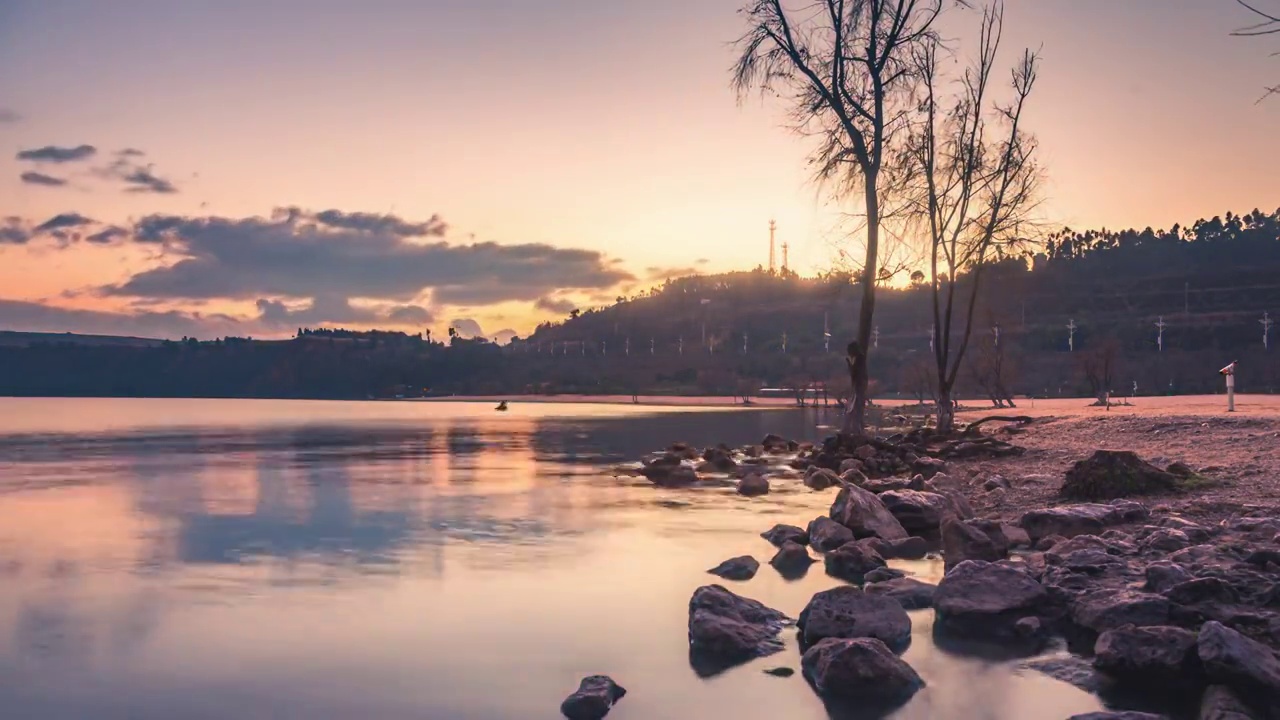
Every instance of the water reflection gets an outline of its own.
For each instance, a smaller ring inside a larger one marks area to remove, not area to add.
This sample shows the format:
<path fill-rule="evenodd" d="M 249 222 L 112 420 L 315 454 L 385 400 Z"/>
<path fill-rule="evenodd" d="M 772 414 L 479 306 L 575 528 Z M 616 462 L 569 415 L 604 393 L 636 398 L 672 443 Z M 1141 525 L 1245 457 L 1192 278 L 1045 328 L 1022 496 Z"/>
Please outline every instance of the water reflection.
<path fill-rule="evenodd" d="M 285 403 L 225 401 L 0 401 L 0 703 L 6 717 L 242 717 L 517 718 L 554 715 L 558 703 L 586 673 L 609 672 L 632 691 L 610 717 L 632 719 L 720 714 L 738 718 L 842 718 L 846 708 L 826 708 L 799 676 L 773 679 L 762 668 L 800 665 L 794 635 L 784 652 L 704 679 L 688 664 L 687 600 L 695 587 L 717 580 L 704 571 L 727 557 L 751 552 L 763 562 L 773 551 L 757 534 L 778 521 L 802 525 L 825 511 L 831 497 L 783 481 L 765 498 L 742 498 L 730 486 L 668 491 L 610 472 L 610 466 L 679 439 L 698 444 L 756 441 L 768 432 L 812 439 L 817 416 L 793 411 L 651 412 L 630 408 L 513 405 L 507 414 L 481 406 L 410 403 Z M 1096 698 L 1064 684 L 996 662 L 952 655 L 931 642 L 931 615 L 918 611 L 907 659 L 930 684 L 892 718 L 1053 719 L 1101 707 Z M 813 593 L 835 585 L 818 564 L 800 578 L 784 578 L 766 564 L 752 581 L 732 588 L 795 617 Z M 906 568 L 926 578 L 941 570 L 924 562 Z"/>

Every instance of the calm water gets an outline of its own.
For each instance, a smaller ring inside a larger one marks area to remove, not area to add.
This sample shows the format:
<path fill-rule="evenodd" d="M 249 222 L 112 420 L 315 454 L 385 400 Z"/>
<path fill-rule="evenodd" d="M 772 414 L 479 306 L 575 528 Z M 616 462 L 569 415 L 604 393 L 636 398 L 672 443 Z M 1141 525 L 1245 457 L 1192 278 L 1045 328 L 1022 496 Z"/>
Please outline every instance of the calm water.
<path fill-rule="evenodd" d="M 756 441 L 767 432 L 814 438 L 816 417 L 796 411 L 647 410 L 624 406 L 514 404 L 505 415 L 479 404 L 51 399 L 0 399 L 0 716 L 7 718 L 387 718 L 494 720 L 557 717 L 558 704 L 584 674 L 609 673 L 630 691 L 610 718 L 826 718 L 827 712 L 802 679 L 767 677 L 762 668 L 800 665 L 794 649 L 703 679 L 689 667 L 685 626 L 689 594 L 714 579 L 703 571 L 732 555 L 750 553 L 765 562 L 772 550 L 757 534 L 777 521 L 803 525 L 826 509 L 831 496 L 784 483 L 766 498 L 742 499 L 728 489 L 658 490 L 642 479 L 612 476 L 611 466 L 680 439 L 696 443 Z M 930 640 L 930 612 L 914 612 L 915 640 L 904 656 L 930 684 L 895 719 L 1053 720 L 1102 707 L 1093 696 L 1038 674 L 938 649 Z M 753 581 L 725 585 L 795 616 L 813 593 L 836 584 L 816 567 L 805 579 L 787 584 L 766 564 Z M 934 580 L 941 568 L 925 561 L 906 568 Z"/>

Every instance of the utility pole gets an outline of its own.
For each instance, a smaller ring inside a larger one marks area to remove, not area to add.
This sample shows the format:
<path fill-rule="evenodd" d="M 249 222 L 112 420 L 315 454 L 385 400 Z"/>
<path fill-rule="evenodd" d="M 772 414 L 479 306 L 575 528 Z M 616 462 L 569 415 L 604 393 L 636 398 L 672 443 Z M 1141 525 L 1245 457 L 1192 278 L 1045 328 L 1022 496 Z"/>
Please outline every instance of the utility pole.
<path fill-rule="evenodd" d="M 878 349 L 878 343 L 880 335 L 879 327 L 874 325 L 872 336 L 873 340 L 873 347 Z"/>
<path fill-rule="evenodd" d="M 931 353 L 935 352 L 936 326 L 933 324 L 931 324 L 929 332 L 929 345 Z"/>
<path fill-rule="evenodd" d="M 683 341 L 682 336 L 678 336 L 678 355 L 681 356 L 683 355 Z"/>
<path fill-rule="evenodd" d="M 831 335 L 828 323 L 828 313 L 824 312 L 824 324 L 823 328 L 824 348 L 824 353 L 829 353 L 829 346 Z"/>
<path fill-rule="evenodd" d="M 781 339 L 781 348 L 784 355 L 787 351 L 787 335 L 785 331 L 783 331 Z"/>
<path fill-rule="evenodd" d="M 1274 323 L 1274 322 L 1269 316 L 1269 312 L 1264 312 L 1264 318 L 1258 322 L 1264 327 L 1263 334 L 1263 341 L 1264 351 L 1269 349 L 1269 332 Z"/>
<path fill-rule="evenodd" d="M 1069 319 L 1067 327 L 1069 331 L 1069 352 L 1074 352 L 1074 335 L 1077 327 L 1073 319 Z"/>
<path fill-rule="evenodd" d="M 1001 328 L 998 323 L 993 326 L 992 330 L 994 338 L 994 347 L 999 347 L 1000 339 Z"/>
<path fill-rule="evenodd" d="M 624 355 L 629 357 L 629 337 L 626 337 L 624 343 Z"/>
<path fill-rule="evenodd" d="M 768 267 L 770 275 L 775 272 L 775 242 L 776 222 L 771 219 L 769 223 L 770 238 L 769 251 L 769 263 Z"/>
<path fill-rule="evenodd" d="M 602 355 L 607 355 L 607 341 L 602 341 Z"/>
<path fill-rule="evenodd" d="M 1163 316 L 1159 316 L 1157 323 L 1154 324 L 1158 329 L 1157 343 L 1158 347 L 1158 352 L 1162 352 L 1163 346 L 1163 334 L 1164 330 L 1167 325 L 1163 320 Z"/>
<path fill-rule="evenodd" d="M 743 334 L 743 340 L 742 351 L 744 355 L 748 353 L 748 335 L 745 331 Z"/>
<path fill-rule="evenodd" d="M 651 356 L 655 354 L 655 340 L 651 335 L 650 352 Z"/>

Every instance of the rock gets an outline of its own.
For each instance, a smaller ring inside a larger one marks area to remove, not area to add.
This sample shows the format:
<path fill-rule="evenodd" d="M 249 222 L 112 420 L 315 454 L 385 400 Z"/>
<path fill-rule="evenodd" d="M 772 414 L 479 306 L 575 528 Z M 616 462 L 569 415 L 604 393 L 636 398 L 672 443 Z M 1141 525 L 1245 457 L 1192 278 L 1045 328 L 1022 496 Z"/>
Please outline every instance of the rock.
<path fill-rule="evenodd" d="M 626 690 L 605 675 L 595 675 L 582 679 L 577 691 L 570 695 L 562 702 L 560 709 L 563 715 L 571 720 L 599 720 L 607 715 L 612 706 L 626 694 Z"/>
<path fill-rule="evenodd" d="M 785 646 L 776 636 L 789 621 L 785 615 L 754 600 L 739 596 L 719 585 L 698 587 L 690 600 L 688 629 L 691 652 L 719 662 L 730 663 L 770 654 L 782 650 Z"/>
<path fill-rule="evenodd" d="M 707 447 L 701 457 L 707 462 L 717 471 L 727 473 L 736 470 L 738 466 L 733 457 L 730 449 L 723 446 Z"/>
<path fill-rule="evenodd" d="M 863 465 L 861 461 L 855 458 L 846 458 L 839 463 L 838 474 L 842 476 L 852 470 L 861 471 L 863 467 Z"/>
<path fill-rule="evenodd" d="M 757 496 L 767 494 L 770 488 L 768 479 L 763 475 L 756 473 L 752 473 L 742 478 L 737 485 L 737 492 L 742 495 L 747 496 Z"/>
<path fill-rule="evenodd" d="M 1045 552 L 1052 549 L 1058 544 L 1067 540 L 1062 535 L 1047 535 L 1034 543 L 1034 549 L 1038 551 Z"/>
<path fill-rule="evenodd" d="M 766 452 L 777 454 L 786 453 L 792 451 L 791 442 L 775 434 L 771 433 L 766 435 L 760 444 Z"/>
<path fill-rule="evenodd" d="M 1089 534 L 1099 534 L 1109 527 L 1124 522 L 1124 510 L 1112 505 L 1087 503 L 1049 508 L 1029 511 L 1022 516 L 1019 524 L 1029 535 L 1035 541 L 1050 535 L 1060 535 L 1066 538 Z"/>
<path fill-rule="evenodd" d="M 816 491 L 825 490 L 833 486 L 840 484 L 840 479 L 835 473 L 830 470 L 822 468 L 810 467 L 806 472 L 804 480 L 804 485 Z"/>
<path fill-rule="evenodd" d="M 866 444 L 857 448 L 854 453 L 856 458 L 864 462 L 872 460 L 876 457 L 876 449 L 872 445 Z"/>
<path fill-rule="evenodd" d="M 1082 627 L 1100 633 L 1130 624 L 1140 626 L 1166 625 L 1169 620 L 1170 604 L 1167 599 L 1159 595 L 1126 589 L 1108 588 L 1085 593 L 1073 601 L 1070 611 L 1073 622 Z"/>
<path fill-rule="evenodd" d="M 947 498 L 938 494 L 909 490 L 893 490 L 879 494 L 878 498 L 909 534 L 917 535 L 936 532 L 944 516 L 952 507 L 952 502 Z"/>
<path fill-rule="evenodd" d="M 885 560 L 877 553 L 862 543 L 852 542 L 845 544 L 826 554 L 824 560 L 826 573 L 831 576 L 854 583 L 863 583 L 865 574 L 886 566 Z"/>
<path fill-rule="evenodd" d="M 883 595 L 894 599 L 906 610 L 926 609 L 932 606 L 936 586 L 906 577 L 865 585 L 863 592 L 868 595 Z"/>
<path fill-rule="evenodd" d="M 843 697 L 863 703 L 903 702 L 924 686 L 924 682 L 908 664 L 898 657 L 881 641 L 871 638 L 846 639 L 828 638 L 807 649 L 802 659 L 802 670 L 819 694 L 828 697 Z"/>
<path fill-rule="evenodd" d="M 942 523 L 941 530 L 943 557 L 947 567 L 953 567 L 969 560 L 992 562 L 1004 559 L 1008 552 L 1008 543 L 1002 533 L 998 523 L 983 523 L 979 521 L 962 521 L 949 516 Z"/>
<path fill-rule="evenodd" d="M 1007 490 L 1010 488 L 1010 483 L 1003 476 L 997 475 L 993 475 L 985 480 L 982 486 L 984 490 L 993 491 L 998 489 Z"/>
<path fill-rule="evenodd" d="M 875 495 L 855 486 L 846 485 L 839 492 L 830 510 L 829 514 L 832 519 L 850 529 L 856 537 L 876 536 L 889 541 L 904 539 L 908 534 L 899 522 Z"/>
<path fill-rule="evenodd" d="M 869 594 L 856 587 L 841 586 L 815 594 L 800 614 L 797 624 L 801 631 L 801 643 L 806 647 L 826 638 L 875 638 L 896 649 L 903 649 L 910 640 L 911 622 L 902 605 L 895 599 L 885 594 Z"/>
<path fill-rule="evenodd" d="M 907 575 L 903 571 L 887 567 L 881 567 L 872 570 L 864 575 L 863 582 L 869 584 L 884 582 L 905 577 Z"/>
<path fill-rule="evenodd" d="M 913 489 L 911 481 L 903 478 L 895 477 L 888 478 L 868 479 L 858 485 L 869 492 L 879 495 L 886 492 Z"/>
<path fill-rule="evenodd" d="M 1209 681 L 1225 685 L 1244 695 L 1262 698 L 1270 704 L 1280 699 L 1280 662 L 1269 648 L 1215 621 L 1208 621 L 1201 627 L 1198 639 L 1198 655 Z"/>
<path fill-rule="evenodd" d="M 1196 523 L 1177 516 L 1167 516 L 1158 520 L 1156 524 L 1162 527 L 1179 530 L 1187 535 L 1190 540 L 1194 543 L 1202 543 L 1208 540 L 1211 535 L 1210 531 L 1202 526 Z"/>
<path fill-rule="evenodd" d="M 1217 577 L 1203 577 L 1180 582 L 1168 587 L 1161 593 L 1172 602 L 1182 605 L 1193 605 L 1206 602 L 1215 603 L 1233 603 L 1237 601 L 1236 593 L 1232 585 Z"/>
<path fill-rule="evenodd" d="M 1037 617 L 1031 616 L 1022 618 L 1015 622 L 1014 627 L 1014 634 L 1019 638 L 1025 640 L 1030 640 L 1044 636 L 1044 627 L 1042 621 Z"/>
<path fill-rule="evenodd" d="M 816 550 L 825 552 L 833 550 L 855 539 L 853 531 L 832 519 L 824 516 L 820 516 L 811 521 L 807 530 L 811 547 Z"/>
<path fill-rule="evenodd" d="M 804 546 L 794 542 L 785 542 L 769 562 L 776 569 L 785 577 L 790 578 L 799 577 L 806 573 L 809 567 L 815 560 L 808 552 Z"/>
<path fill-rule="evenodd" d="M 1021 528 L 1012 524 L 1002 523 L 1000 528 L 1010 548 L 1030 548 L 1032 545 L 1029 534 Z"/>
<path fill-rule="evenodd" d="M 1178 477 L 1141 460 L 1131 451 L 1098 450 L 1089 459 L 1078 461 L 1066 474 L 1065 481 L 1059 492 L 1060 497 L 1075 500 L 1102 501 L 1133 496 L 1175 492 L 1179 489 Z"/>
<path fill-rule="evenodd" d="M 926 456 L 918 458 L 911 466 L 914 471 L 923 475 L 925 479 L 931 478 L 935 475 L 946 470 L 946 463 L 938 459 Z"/>
<path fill-rule="evenodd" d="M 953 635 L 978 639 L 1017 637 L 1013 626 L 1021 618 L 1040 614 L 1048 600 L 1048 593 L 1044 587 L 1027 573 L 1008 566 L 976 560 L 968 560 L 955 566 L 945 574 L 934 595 L 934 604 L 939 628 Z"/>
<path fill-rule="evenodd" d="M 1133 711 L 1121 711 L 1117 712 L 1103 711 L 1074 715 L 1068 718 L 1068 720 L 1169 720 L 1166 716 L 1162 715 Z"/>
<path fill-rule="evenodd" d="M 729 559 L 707 571 L 710 573 L 726 579 L 743 581 L 752 579 L 760 566 L 758 562 L 753 556 L 745 555 Z"/>
<path fill-rule="evenodd" d="M 1091 694 L 1100 694 L 1110 689 L 1114 683 L 1112 679 L 1096 670 L 1089 661 L 1074 655 L 1056 655 L 1028 660 L 1021 667 L 1034 670 L 1071 685 Z"/>
<path fill-rule="evenodd" d="M 770 668 L 763 671 L 765 674 L 777 677 L 792 677 L 795 673 L 795 669 L 788 667 L 777 667 L 775 668 Z"/>
<path fill-rule="evenodd" d="M 780 547 L 790 542 L 802 545 L 808 544 L 809 540 L 808 532 L 804 529 L 795 526 L 783 524 L 777 524 L 760 535 L 775 546 Z"/>
<path fill-rule="evenodd" d="M 1191 541 L 1187 534 L 1179 530 L 1173 529 L 1160 529 L 1147 536 L 1141 543 L 1141 547 L 1145 550 L 1163 552 L 1175 552 L 1191 545 Z"/>
<path fill-rule="evenodd" d="M 1199 720 L 1260 720 L 1261 715 L 1255 715 L 1246 703 L 1228 687 L 1221 685 L 1212 685 L 1205 690 L 1201 700 L 1199 715 Z"/>
<path fill-rule="evenodd" d="M 909 537 L 889 543 L 888 553 L 881 553 L 883 556 L 911 560 L 923 559 L 929 551 L 929 542 L 919 537 Z"/>
<path fill-rule="evenodd" d="M 1197 652 L 1197 634 L 1181 628 L 1168 626 L 1153 626 L 1141 627 L 1127 625 L 1101 633 L 1094 646 L 1094 664 L 1098 669 L 1124 681 L 1152 685 L 1200 682 L 1202 673 Z"/>
<path fill-rule="evenodd" d="M 1149 565 L 1145 568 L 1146 589 L 1160 593 L 1178 584 L 1193 579 L 1183 566 L 1168 562 L 1157 562 Z"/>

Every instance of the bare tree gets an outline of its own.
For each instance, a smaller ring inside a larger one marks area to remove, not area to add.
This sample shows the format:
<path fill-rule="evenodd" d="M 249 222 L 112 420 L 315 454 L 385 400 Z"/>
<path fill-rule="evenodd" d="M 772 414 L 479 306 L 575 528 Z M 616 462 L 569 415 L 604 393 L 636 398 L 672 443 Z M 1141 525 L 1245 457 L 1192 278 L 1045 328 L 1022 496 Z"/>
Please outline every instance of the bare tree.
<path fill-rule="evenodd" d="M 832 183 L 839 195 L 855 195 L 861 189 L 865 245 L 860 275 L 862 294 L 857 338 L 850 346 L 848 365 L 853 391 L 843 426 L 844 433 L 864 433 L 869 380 L 864 349 L 870 347 L 878 279 L 882 272 L 880 257 L 882 222 L 897 194 L 881 173 L 887 160 L 894 157 L 910 131 L 908 115 L 917 103 L 921 79 L 914 59 L 921 47 L 938 41 L 934 26 L 947 0 L 805 0 L 784 8 L 782 0 L 752 0 L 741 11 L 750 27 L 738 42 L 741 55 L 735 66 L 733 83 L 741 98 L 754 87 L 782 94 L 790 103 L 796 130 L 818 139 L 812 159 L 819 180 Z"/>
<path fill-rule="evenodd" d="M 977 354 L 971 363 L 970 370 L 975 385 L 984 392 L 997 408 L 1016 407 L 1013 396 L 1008 387 L 1017 372 L 1017 364 L 1008 356 L 1006 341 L 996 341 L 991 343 L 981 343 L 977 349 Z"/>
<path fill-rule="evenodd" d="M 1036 81 L 1038 55 L 1026 50 L 1011 73 L 1012 98 L 1004 104 L 994 98 L 992 83 L 1003 26 L 1003 3 L 984 6 L 977 58 L 954 83 L 955 94 L 946 96 L 948 79 L 941 70 L 941 59 L 947 52 L 939 40 L 918 43 L 915 58 L 924 93 L 904 162 L 891 166 L 905 175 L 903 185 L 912 188 L 911 222 L 926 237 L 931 272 L 932 310 L 937 336 L 934 345 L 939 432 L 950 432 L 954 424 L 954 389 L 971 336 L 985 265 L 1022 240 L 1029 228 L 1029 213 L 1035 208 L 1041 172 L 1034 159 L 1036 140 L 1023 128 L 1023 113 Z"/>
<path fill-rule="evenodd" d="M 1253 0 L 1235 0 L 1242 6 L 1252 13 L 1257 21 L 1252 25 L 1236 31 L 1233 35 L 1243 37 L 1255 37 L 1280 34 L 1280 11 L 1272 12 L 1262 10 L 1255 5 Z M 1265 92 L 1259 102 L 1274 94 L 1280 94 L 1280 85 L 1265 88 Z"/>
<path fill-rule="evenodd" d="M 1096 398 L 1095 405 L 1109 407 L 1113 380 L 1119 353 L 1119 342 L 1113 337 L 1104 340 L 1096 347 L 1080 354 L 1080 363 L 1085 379 Z"/>

